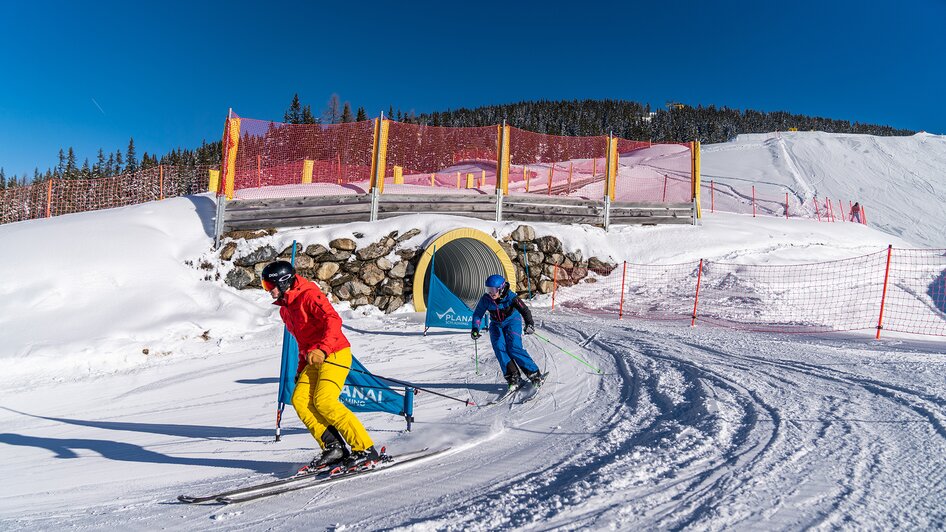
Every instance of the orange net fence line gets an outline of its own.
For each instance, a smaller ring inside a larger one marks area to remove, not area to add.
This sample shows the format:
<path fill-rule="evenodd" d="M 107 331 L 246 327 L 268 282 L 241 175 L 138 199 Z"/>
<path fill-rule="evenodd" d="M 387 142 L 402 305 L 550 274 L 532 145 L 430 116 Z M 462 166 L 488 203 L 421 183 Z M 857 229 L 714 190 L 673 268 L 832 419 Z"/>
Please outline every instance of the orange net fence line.
<path fill-rule="evenodd" d="M 656 144 L 618 139 L 617 148 L 619 156 L 615 187 L 615 200 L 629 202 L 681 203 L 692 201 L 692 147 L 687 143 L 668 143 Z"/>
<path fill-rule="evenodd" d="M 206 192 L 209 184 L 209 172 L 215 167 L 205 166 L 182 166 L 160 165 L 134 172 L 103 178 L 81 179 L 49 179 L 26 186 L 9 188 L 0 191 L 0 223 L 6 223 L 119 207 L 152 201 Z"/>
<path fill-rule="evenodd" d="M 498 126 L 471 127 L 442 127 L 411 124 L 392 121 L 387 121 L 385 180 L 385 192 L 399 192 L 421 187 L 460 189 L 474 188 L 484 190 L 496 188 L 498 149 L 500 130 Z M 406 188 L 388 188 L 392 185 L 406 185 Z"/>
<path fill-rule="evenodd" d="M 694 326 L 697 322 L 742 330 L 790 333 L 811 333 L 868 330 L 890 331 L 946 338 L 946 250 L 891 249 L 858 257 L 808 264 L 784 265 L 745 265 L 708 261 L 663 265 L 646 265 L 623 262 L 612 269 L 588 273 L 562 267 L 556 271 L 552 303 L 552 311 L 571 311 L 617 318 L 630 317 L 651 320 L 674 320 Z"/>
<path fill-rule="evenodd" d="M 812 219 L 824 222 L 847 222 L 866 223 L 866 212 L 861 205 L 856 206 L 849 200 L 817 197 L 807 200 L 784 187 L 760 184 L 738 184 L 718 182 L 712 179 L 701 183 L 702 212 L 711 214 L 719 212 L 751 215 L 757 217 L 762 216 Z"/>
<path fill-rule="evenodd" d="M 239 127 L 232 180 L 234 197 L 247 199 L 292 195 L 323 195 L 364 193 L 369 189 L 374 137 L 374 121 L 368 121 L 328 125 L 316 124 L 293 124 L 242 118 L 230 127 Z M 287 187 L 291 190 L 282 189 L 277 192 L 270 187 Z"/>

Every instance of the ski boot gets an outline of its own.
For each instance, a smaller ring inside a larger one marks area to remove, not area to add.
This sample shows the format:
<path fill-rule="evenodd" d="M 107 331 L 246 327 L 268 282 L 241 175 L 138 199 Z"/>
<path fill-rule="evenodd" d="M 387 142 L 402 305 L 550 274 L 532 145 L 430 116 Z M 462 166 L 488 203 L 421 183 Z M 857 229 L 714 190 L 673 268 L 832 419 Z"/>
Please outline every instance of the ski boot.
<path fill-rule="evenodd" d="M 345 461 L 344 465 L 348 472 L 372 469 L 382 461 L 382 455 L 376 450 L 374 446 L 371 446 L 362 451 L 353 451 Z"/>
<path fill-rule="evenodd" d="M 299 470 L 298 475 L 307 475 L 329 470 L 343 462 L 349 455 L 346 448 L 339 442 L 335 441 L 326 445 L 321 455 L 312 459 L 310 463 Z"/>
<path fill-rule="evenodd" d="M 534 388 L 538 388 L 543 384 L 545 379 L 545 375 L 543 375 L 541 371 L 536 371 L 536 372 L 529 374 L 528 377 L 531 384 Z"/>

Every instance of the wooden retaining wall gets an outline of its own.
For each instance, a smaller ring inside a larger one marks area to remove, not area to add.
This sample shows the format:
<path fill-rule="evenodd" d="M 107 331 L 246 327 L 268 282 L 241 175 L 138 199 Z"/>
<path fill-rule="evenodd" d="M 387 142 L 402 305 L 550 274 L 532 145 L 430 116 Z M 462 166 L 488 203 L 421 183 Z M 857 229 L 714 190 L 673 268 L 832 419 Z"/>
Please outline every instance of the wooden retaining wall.
<path fill-rule="evenodd" d="M 235 200 L 226 202 L 223 231 L 336 224 L 371 220 L 372 198 L 370 194 L 349 196 L 333 196 Z M 519 195 L 503 197 L 501 215 L 502 221 L 547 222 L 604 226 L 605 222 L 605 202 L 556 196 Z M 495 195 L 407 195 L 387 194 L 378 197 L 377 218 L 382 219 L 413 213 L 458 215 L 486 220 L 496 220 L 497 208 Z M 693 224 L 695 213 L 693 203 L 637 203 L 611 202 L 608 214 L 609 224 L 640 225 L 675 224 Z"/>

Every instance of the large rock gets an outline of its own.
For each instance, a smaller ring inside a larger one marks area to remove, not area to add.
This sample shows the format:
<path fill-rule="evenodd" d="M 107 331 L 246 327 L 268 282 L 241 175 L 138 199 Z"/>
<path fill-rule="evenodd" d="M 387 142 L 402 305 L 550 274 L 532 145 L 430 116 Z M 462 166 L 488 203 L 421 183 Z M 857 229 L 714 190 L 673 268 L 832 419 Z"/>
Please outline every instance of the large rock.
<path fill-rule="evenodd" d="M 242 290 L 248 287 L 254 279 L 253 273 L 248 269 L 240 267 L 235 267 L 227 275 L 225 279 L 226 284 L 234 288 Z"/>
<path fill-rule="evenodd" d="M 560 240 L 553 236 L 545 236 L 534 240 L 538 250 L 544 253 L 560 253 L 562 250 L 562 244 Z"/>
<path fill-rule="evenodd" d="M 364 263 L 357 261 L 349 261 L 341 264 L 341 269 L 346 272 L 351 273 L 356 275 L 360 272 L 364 265 Z"/>
<path fill-rule="evenodd" d="M 608 275 L 616 268 L 616 264 L 609 263 L 601 260 L 597 257 L 591 257 L 588 261 L 588 269 L 592 270 L 602 275 Z"/>
<path fill-rule="evenodd" d="M 253 230 L 239 230 L 226 232 L 221 236 L 224 238 L 229 238 L 235 240 L 243 239 L 246 240 L 250 240 L 272 235 L 276 233 L 276 228 L 269 228 L 271 229 Z"/>
<path fill-rule="evenodd" d="M 421 233 L 421 231 L 415 228 L 410 230 L 396 238 L 396 242 L 399 243 L 406 241 Z"/>
<path fill-rule="evenodd" d="M 280 254 L 282 256 L 291 257 L 293 252 L 293 246 L 291 245 L 285 248 Z M 302 244 L 297 242 L 295 246 L 296 255 L 302 254 L 303 249 Z"/>
<path fill-rule="evenodd" d="M 382 257 L 377 259 L 375 263 L 378 267 L 386 272 L 390 271 L 394 267 L 391 261 L 385 257 Z"/>
<path fill-rule="evenodd" d="M 378 284 L 387 277 L 386 276 L 385 272 L 374 263 L 365 263 L 358 275 L 367 285 L 374 286 Z"/>
<path fill-rule="evenodd" d="M 344 251 L 353 252 L 357 248 L 357 244 L 354 240 L 345 238 L 333 239 L 335 240 L 330 241 L 329 246 L 333 249 L 337 251 Z"/>
<path fill-rule="evenodd" d="M 564 254 L 558 253 L 550 253 L 546 254 L 544 262 L 547 264 L 556 265 L 560 265 L 564 262 L 565 258 Z"/>
<path fill-rule="evenodd" d="M 577 283 L 583 279 L 588 276 L 588 269 L 583 267 L 576 267 L 569 270 L 568 271 L 570 278 L 572 282 Z"/>
<path fill-rule="evenodd" d="M 362 296 L 357 296 L 351 300 L 351 304 L 352 308 L 356 308 L 361 306 L 368 305 L 370 301 L 369 297 L 365 295 L 360 295 Z"/>
<path fill-rule="evenodd" d="M 234 260 L 234 264 L 238 266 L 252 266 L 256 264 L 271 261 L 277 256 L 277 252 L 272 246 L 266 245 L 265 247 L 259 248 L 247 255 Z"/>
<path fill-rule="evenodd" d="M 582 253 L 579 249 L 575 251 L 565 253 L 566 257 L 573 262 L 577 263 L 583 261 Z"/>
<path fill-rule="evenodd" d="M 410 261 L 419 255 L 422 251 L 418 248 L 411 249 L 402 249 L 397 251 L 396 253 L 402 260 L 406 261 Z"/>
<path fill-rule="evenodd" d="M 405 261 L 398 261 L 388 272 L 388 276 L 394 278 L 400 279 L 405 277 L 407 273 L 408 266 L 409 264 Z"/>
<path fill-rule="evenodd" d="M 316 259 L 329 252 L 329 250 L 324 246 L 320 244 L 309 245 L 309 246 L 305 248 L 305 254 Z"/>
<path fill-rule="evenodd" d="M 382 294 L 389 295 L 402 295 L 404 292 L 404 285 L 403 281 L 396 279 L 391 279 L 389 278 L 383 282 L 380 288 Z"/>
<path fill-rule="evenodd" d="M 346 262 L 352 255 L 352 252 L 348 251 L 339 251 L 335 252 L 326 254 L 319 258 L 322 261 Z"/>
<path fill-rule="evenodd" d="M 233 242 L 228 242 L 222 249 L 220 253 L 220 260 L 227 261 L 231 260 L 235 253 L 237 248 L 237 244 Z"/>
<path fill-rule="evenodd" d="M 314 274 L 316 278 L 322 281 L 327 281 L 333 277 L 339 270 L 340 268 L 338 263 L 330 262 L 326 262 L 320 264 L 315 270 Z"/>
<path fill-rule="evenodd" d="M 510 235 L 510 239 L 521 242 L 522 241 L 531 241 L 535 239 L 535 233 L 534 229 L 530 226 L 524 225 L 519 225 Z"/>
<path fill-rule="evenodd" d="M 346 284 L 354 279 L 353 275 L 345 273 L 337 273 L 336 275 L 328 280 L 328 284 L 336 288 L 342 285 Z"/>
<path fill-rule="evenodd" d="M 315 260 L 306 255 L 300 254 L 295 257 L 295 267 L 297 271 L 302 270 L 308 270 L 313 268 L 315 264 Z M 284 259 L 288 261 L 292 258 L 291 257 Z"/>
<path fill-rule="evenodd" d="M 365 261 L 369 260 L 373 260 L 389 254 L 395 245 L 395 241 L 390 238 L 385 238 L 364 248 L 357 250 L 355 253 L 358 259 Z"/>
<path fill-rule="evenodd" d="M 518 252 L 513 243 L 503 241 L 498 243 L 500 246 L 510 259 L 510 260 L 514 260 L 518 257 Z"/>
<path fill-rule="evenodd" d="M 524 253 L 519 256 L 519 263 L 524 266 L 527 264 L 529 265 L 530 269 L 534 267 L 540 267 L 544 261 L 545 257 L 543 253 L 539 252 L 527 252 L 529 253 Z"/>
<path fill-rule="evenodd" d="M 385 309 L 383 310 L 387 313 L 390 313 L 394 311 L 403 306 L 405 301 L 402 297 L 398 295 L 393 295 L 390 299 Z"/>
<path fill-rule="evenodd" d="M 365 302 L 361 304 L 367 304 L 367 296 L 372 293 L 372 288 L 356 280 L 352 280 L 340 286 L 336 287 L 334 291 L 339 298 L 345 300 L 354 300 L 357 298 L 361 297 L 365 298 Z"/>

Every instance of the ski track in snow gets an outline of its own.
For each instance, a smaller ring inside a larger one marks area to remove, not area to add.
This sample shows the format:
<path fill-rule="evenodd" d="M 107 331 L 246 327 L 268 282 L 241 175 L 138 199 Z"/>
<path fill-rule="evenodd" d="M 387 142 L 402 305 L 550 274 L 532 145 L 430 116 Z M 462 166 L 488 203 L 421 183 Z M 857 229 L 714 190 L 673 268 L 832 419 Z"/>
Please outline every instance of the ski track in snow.
<path fill-rule="evenodd" d="M 143 435 L 144 424 L 71 422 L 68 431 L 73 438 L 95 438 L 89 433 L 106 425 L 114 441 L 176 456 L 181 464 L 212 465 L 217 452 L 232 458 L 232 467 L 255 465 L 257 472 L 207 478 L 207 467 L 192 467 L 192 480 L 164 486 L 150 482 L 141 488 L 133 478 L 140 451 L 128 450 L 128 480 L 95 479 L 95 469 L 74 459 L 65 465 L 85 469 L 87 497 L 98 501 L 78 509 L 58 499 L 73 496 L 50 488 L 33 493 L 37 509 L 15 517 L 0 515 L 2 528 L 77 528 L 184 529 L 207 526 L 250 530 L 326 528 L 428 530 L 563 529 L 927 529 L 946 525 L 946 466 L 946 392 L 941 375 L 943 356 L 908 344 L 902 348 L 814 338 L 755 335 L 717 329 L 692 329 L 637 322 L 620 322 L 542 313 L 543 330 L 554 342 L 585 357 L 605 371 L 598 376 L 548 344 L 532 339 L 526 343 L 538 363 L 552 373 L 538 398 L 528 403 L 466 409 L 437 398 L 419 400 L 413 441 L 454 442 L 450 453 L 396 471 L 386 472 L 234 506 L 184 506 L 172 501 L 178 493 L 212 491 L 258 479 L 261 474 L 286 474 L 293 466 L 278 461 L 310 454 L 305 434 L 279 446 L 263 443 L 267 429 L 234 429 L 215 439 L 212 428 L 155 429 Z M 158 419 L 209 405 L 270 405 L 271 396 L 239 386 L 173 402 L 174 391 L 188 382 L 236 370 L 208 359 L 199 370 L 156 376 L 117 392 L 116 399 L 143 393 L 154 394 L 119 417 Z M 430 367 L 417 369 L 419 384 L 427 373 L 468 391 L 480 404 L 501 387 L 491 351 L 480 349 L 482 375 L 472 376 L 470 360 L 464 357 L 426 359 Z M 409 366 L 411 353 L 404 346 L 360 348 L 372 363 L 383 366 L 398 358 Z M 13 417 L 7 432 L 51 431 L 58 419 Z M 470 350 L 459 334 L 426 337 L 429 346 L 451 354 Z M 398 441 L 396 426 L 368 416 L 367 424 L 376 437 Z M 273 357 L 257 355 L 245 361 L 243 372 L 264 374 Z M 113 407 L 99 406 L 84 416 L 108 418 Z M 239 427 L 240 412 L 234 412 L 219 424 Z M 263 418 L 242 426 L 268 426 Z M 46 457 L 38 465 L 57 464 Z"/>

